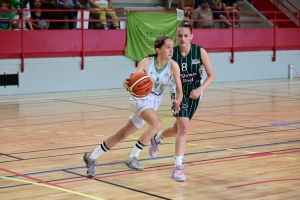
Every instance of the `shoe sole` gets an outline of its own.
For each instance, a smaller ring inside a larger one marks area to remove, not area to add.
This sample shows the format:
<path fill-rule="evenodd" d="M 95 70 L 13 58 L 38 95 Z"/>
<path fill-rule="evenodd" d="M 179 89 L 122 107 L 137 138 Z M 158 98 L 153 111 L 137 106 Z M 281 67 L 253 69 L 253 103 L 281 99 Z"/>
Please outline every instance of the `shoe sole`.
<path fill-rule="evenodd" d="M 130 170 L 137 171 L 142 171 L 145 169 L 143 168 L 133 168 L 128 164 L 125 162 L 124 165 L 128 167 Z"/>
<path fill-rule="evenodd" d="M 178 180 L 174 179 L 173 178 L 174 181 L 179 182 L 185 182 L 187 180 L 185 179 L 176 179 Z"/>

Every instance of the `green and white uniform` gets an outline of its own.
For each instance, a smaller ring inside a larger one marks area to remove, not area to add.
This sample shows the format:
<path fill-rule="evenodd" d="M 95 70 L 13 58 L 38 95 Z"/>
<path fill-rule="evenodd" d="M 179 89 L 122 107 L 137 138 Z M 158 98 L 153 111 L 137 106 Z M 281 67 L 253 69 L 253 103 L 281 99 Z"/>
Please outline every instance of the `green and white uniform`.
<path fill-rule="evenodd" d="M 185 57 L 182 56 L 180 51 L 179 46 L 174 47 L 174 51 L 172 59 L 177 62 L 180 68 L 180 74 L 182 83 L 183 97 L 182 101 L 180 105 L 180 112 L 173 116 L 178 117 L 187 117 L 191 120 L 197 108 L 202 95 L 201 93 L 199 98 L 194 100 L 194 99 L 189 98 L 191 91 L 197 88 L 201 85 L 202 81 L 203 72 L 204 66 L 203 68 L 200 52 L 201 47 L 195 44 L 191 44 L 191 48 L 187 56 Z M 176 86 L 173 80 L 171 86 L 171 97 L 172 99 L 176 98 Z M 172 111 L 174 112 L 174 107 L 172 107 Z"/>

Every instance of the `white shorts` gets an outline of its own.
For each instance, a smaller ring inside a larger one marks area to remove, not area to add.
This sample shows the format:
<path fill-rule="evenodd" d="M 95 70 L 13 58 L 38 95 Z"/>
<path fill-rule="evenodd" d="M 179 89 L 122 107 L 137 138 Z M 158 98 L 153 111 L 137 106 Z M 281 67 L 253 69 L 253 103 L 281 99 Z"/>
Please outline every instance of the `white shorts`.
<path fill-rule="evenodd" d="M 129 101 L 132 111 L 133 112 L 130 118 L 134 125 L 139 129 L 146 123 L 140 116 L 141 113 L 147 109 L 151 108 L 155 110 L 156 111 L 159 107 L 162 101 L 162 96 L 157 97 L 155 96 L 150 95 L 144 98 L 137 98 L 131 97 Z"/>

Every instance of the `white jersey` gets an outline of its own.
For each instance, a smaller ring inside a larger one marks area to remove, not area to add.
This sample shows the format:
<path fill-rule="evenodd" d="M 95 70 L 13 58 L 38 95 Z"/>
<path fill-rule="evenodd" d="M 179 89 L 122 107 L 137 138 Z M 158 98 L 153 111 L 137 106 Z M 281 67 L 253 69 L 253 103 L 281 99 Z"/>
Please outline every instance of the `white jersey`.
<path fill-rule="evenodd" d="M 160 70 L 159 71 L 156 67 L 156 57 L 151 57 L 151 60 L 148 68 L 146 72 L 147 75 L 152 79 L 153 83 L 152 91 L 151 91 L 149 95 L 156 96 L 161 96 L 165 88 L 168 84 L 170 80 L 172 75 L 171 72 L 171 64 L 172 60 L 169 60 L 164 67 Z"/>
<path fill-rule="evenodd" d="M 171 78 L 171 64 L 172 60 L 169 60 L 166 64 L 161 70 L 157 70 L 156 65 L 156 57 L 151 57 L 150 63 L 146 73 L 152 80 L 153 82 L 153 86 L 152 90 L 148 96 L 142 98 L 138 98 L 131 96 L 130 101 L 130 105 L 133 113 L 130 117 L 130 118 L 133 123 L 137 128 L 141 128 L 145 123 L 145 122 L 140 116 L 141 113 L 147 109 L 151 108 L 155 110 L 156 111 L 159 107 L 161 103 L 162 99 L 162 94 L 165 88 L 169 82 Z"/>

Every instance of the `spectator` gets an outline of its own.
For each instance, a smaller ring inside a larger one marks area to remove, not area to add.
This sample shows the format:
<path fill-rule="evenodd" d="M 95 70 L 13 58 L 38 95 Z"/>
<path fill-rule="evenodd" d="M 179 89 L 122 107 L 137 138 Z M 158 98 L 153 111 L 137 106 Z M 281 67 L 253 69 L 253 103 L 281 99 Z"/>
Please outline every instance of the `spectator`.
<path fill-rule="evenodd" d="M 210 0 L 210 7 L 212 11 L 216 11 L 212 13 L 214 14 L 213 15 L 214 19 L 221 20 L 223 20 L 223 24 L 224 23 L 226 28 L 231 28 L 232 26 L 232 24 L 228 21 L 223 12 L 216 12 L 218 11 L 222 11 L 222 9 L 221 0 Z"/>
<path fill-rule="evenodd" d="M 6 0 L 2 0 L 0 3 L 0 31 L 5 30 L 11 30 L 12 28 L 12 22 L 9 20 L 12 20 L 12 15 L 7 11 L 9 6 L 9 2 Z"/>
<path fill-rule="evenodd" d="M 110 17 L 113 21 L 112 22 L 113 26 L 115 29 L 119 29 L 119 24 L 118 19 L 116 14 L 112 9 L 112 0 L 88 0 L 89 4 L 89 9 L 91 12 L 90 14 L 94 17 L 99 18 L 102 25 L 104 29 L 108 29 L 106 20 L 106 16 Z"/>
<path fill-rule="evenodd" d="M 48 21 L 45 21 L 46 17 L 46 13 L 41 11 L 41 0 L 34 0 L 32 1 L 30 6 L 32 10 L 33 9 L 37 11 L 31 11 L 31 19 L 36 20 L 40 20 L 38 21 L 32 21 L 33 28 L 36 30 L 48 30 L 50 25 Z"/>
<path fill-rule="evenodd" d="M 194 9 L 195 1 L 196 0 L 179 0 L 177 7 L 179 9 L 187 11 L 190 11 Z"/>
<path fill-rule="evenodd" d="M 21 8 L 22 3 L 14 3 L 13 5 L 16 10 L 17 8 L 17 14 L 12 19 L 16 21 L 13 21 L 13 29 L 16 30 L 21 30 L 22 26 L 24 30 L 29 30 L 27 29 L 33 30 L 32 24 L 30 20 L 30 15 L 29 11 L 22 11 Z M 22 16 L 23 14 L 23 23 L 21 22 Z"/>
<path fill-rule="evenodd" d="M 45 18 L 49 20 L 64 20 L 64 16 L 63 12 L 59 12 L 43 11 L 44 14 L 45 12 Z M 57 10 L 59 9 L 58 5 L 53 1 L 55 0 L 41 0 L 41 9 L 50 10 Z M 65 22 L 51 21 L 49 23 L 49 29 L 63 29 L 64 25 L 65 27 Z"/>
<path fill-rule="evenodd" d="M 192 19 L 195 20 L 207 20 L 205 21 L 198 21 L 194 22 L 194 28 L 213 28 L 214 26 L 213 19 L 213 15 L 210 8 L 208 0 L 202 0 L 202 1 L 198 8 L 195 9 L 191 16 Z"/>
<path fill-rule="evenodd" d="M 59 8 L 67 10 L 73 10 L 82 9 L 84 8 L 83 5 L 80 4 L 78 0 L 56 0 L 56 2 L 59 7 Z M 68 18 L 70 20 L 74 20 L 74 11 L 69 11 L 67 12 Z M 69 21 L 68 24 L 69 24 L 69 29 L 74 29 L 74 23 L 73 21 Z"/>
<path fill-rule="evenodd" d="M 167 10 L 171 10 L 171 8 L 172 0 L 168 0 L 168 5 Z"/>
<path fill-rule="evenodd" d="M 235 0 L 223 0 L 222 3 L 222 7 L 225 13 L 225 16 L 228 20 L 231 14 L 232 17 L 232 12 L 236 20 L 235 22 L 235 26 L 236 28 L 241 27 L 240 20 L 239 22 L 240 18 L 240 13 L 238 8 L 237 7 L 237 1 Z"/>

